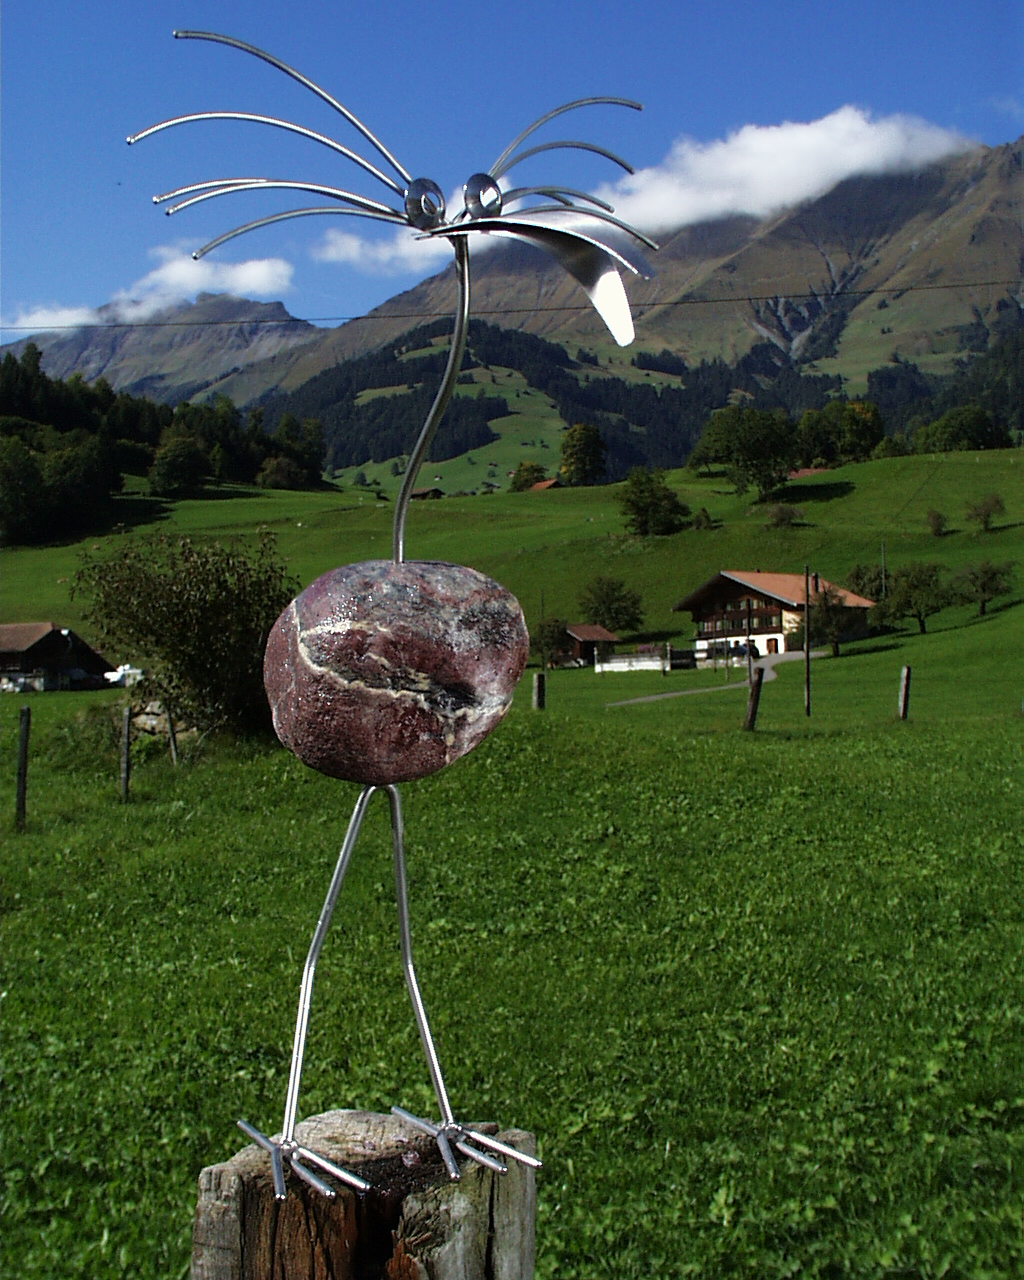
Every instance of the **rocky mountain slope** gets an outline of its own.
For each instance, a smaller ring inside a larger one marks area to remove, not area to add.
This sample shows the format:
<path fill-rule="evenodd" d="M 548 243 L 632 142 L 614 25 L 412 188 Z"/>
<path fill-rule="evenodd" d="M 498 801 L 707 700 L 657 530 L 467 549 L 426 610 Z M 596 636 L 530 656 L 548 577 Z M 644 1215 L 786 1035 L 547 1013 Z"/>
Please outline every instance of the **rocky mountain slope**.
<path fill-rule="evenodd" d="M 654 280 L 626 282 L 636 316 L 637 339 L 632 350 L 672 350 L 690 363 L 718 355 L 733 363 L 759 341 L 769 340 L 796 360 L 824 373 L 841 374 L 855 391 L 864 389 L 867 371 L 900 356 L 931 372 L 948 372 L 965 353 L 980 351 L 1007 329 L 1020 326 L 1024 296 L 1024 137 L 997 148 L 979 148 L 916 173 L 849 179 L 818 199 L 765 220 L 739 216 L 691 226 L 663 238 Z M 163 317 L 173 328 L 86 330 L 70 336 L 36 338 L 51 376 L 75 372 L 165 400 L 222 392 L 244 405 L 275 390 L 292 391 L 325 369 L 371 350 L 433 316 L 452 313 L 455 294 L 453 274 L 446 270 L 338 329 L 320 330 L 289 317 L 282 305 L 206 296 Z M 508 243 L 475 257 L 472 312 L 474 316 L 596 351 L 605 363 L 623 358 L 574 282 L 538 250 Z M 195 322 L 213 317 L 228 322 L 202 326 Z"/>

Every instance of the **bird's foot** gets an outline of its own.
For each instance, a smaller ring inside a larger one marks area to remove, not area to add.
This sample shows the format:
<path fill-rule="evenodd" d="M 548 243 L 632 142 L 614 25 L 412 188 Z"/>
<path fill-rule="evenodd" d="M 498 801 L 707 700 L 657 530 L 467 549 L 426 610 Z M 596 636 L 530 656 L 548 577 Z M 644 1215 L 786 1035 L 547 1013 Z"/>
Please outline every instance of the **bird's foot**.
<path fill-rule="evenodd" d="M 393 1106 L 391 1112 L 415 1128 L 434 1137 L 451 1180 L 460 1179 L 460 1172 L 452 1150 L 453 1146 L 463 1155 L 500 1174 L 507 1173 L 507 1166 L 488 1152 L 492 1152 L 535 1169 L 541 1167 L 541 1161 L 506 1144 L 452 1120 L 438 1124 L 415 1116 L 399 1107 Z M 485 1147 L 487 1151 L 481 1151 L 476 1147 Z"/>
<path fill-rule="evenodd" d="M 238 1120 L 238 1127 L 253 1141 L 270 1155 L 275 1196 L 276 1200 L 284 1200 L 286 1196 L 284 1168 L 285 1161 L 297 1176 L 329 1200 L 335 1198 L 336 1190 L 305 1165 L 310 1164 L 363 1194 L 371 1189 L 370 1183 L 293 1140 L 286 1140 L 282 1138 L 269 1138 L 243 1120 Z"/>

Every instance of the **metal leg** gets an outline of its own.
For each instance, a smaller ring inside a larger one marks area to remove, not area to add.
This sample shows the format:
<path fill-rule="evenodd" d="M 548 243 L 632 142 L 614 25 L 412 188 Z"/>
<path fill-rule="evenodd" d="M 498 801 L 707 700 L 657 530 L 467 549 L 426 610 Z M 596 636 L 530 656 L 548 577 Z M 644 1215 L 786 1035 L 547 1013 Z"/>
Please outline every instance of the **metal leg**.
<path fill-rule="evenodd" d="M 299 1090 L 315 969 L 368 804 L 376 788 L 370 785 L 364 788 L 357 799 L 304 966 L 294 1038 L 281 1138 L 269 1138 L 243 1120 L 238 1121 L 238 1127 L 271 1155 L 276 1199 L 285 1199 L 285 1189 L 282 1160 L 286 1160 L 297 1175 L 329 1199 L 335 1196 L 333 1189 L 303 1165 L 301 1159 L 314 1164 L 360 1192 L 369 1190 L 371 1184 L 298 1144 L 294 1138 Z"/>
<path fill-rule="evenodd" d="M 470 1144 L 476 1143 L 535 1169 L 541 1167 L 540 1161 L 486 1135 L 481 1135 L 457 1122 L 452 1112 L 415 974 L 409 921 L 403 826 L 400 797 L 396 785 L 386 785 L 391 814 L 394 868 L 403 971 L 441 1116 L 441 1125 L 419 1118 L 399 1107 L 392 1107 L 392 1112 L 412 1126 L 435 1137 L 451 1180 L 458 1180 L 460 1173 L 451 1150 L 452 1144 L 464 1155 L 499 1173 L 507 1173 L 507 1167 Z"/>

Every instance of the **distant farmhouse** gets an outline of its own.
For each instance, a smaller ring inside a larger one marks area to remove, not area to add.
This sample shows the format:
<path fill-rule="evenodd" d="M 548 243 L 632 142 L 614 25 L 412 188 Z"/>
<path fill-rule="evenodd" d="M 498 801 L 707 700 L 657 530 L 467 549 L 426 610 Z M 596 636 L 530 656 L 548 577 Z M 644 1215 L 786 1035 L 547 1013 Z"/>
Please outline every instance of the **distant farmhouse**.
<path fill-rule="evenodd" d="M 572 642 L 570 650 L 571 658 L 579 665 L 593 666 L 600 647 L 606 648 L 620 642 L 620 637 L 599 625 L 580 623 L 566 625 L 566 631 Z"/>
<path fill-rule="evenodd" d="M 750 634 L 759 654 L 784 652 L 787 642 L 803 621 L 805 586 L 804 575 L 722 570 L 674 606 L 673 611 L 690 611 L 696 627 L 694 646 L 698 659 L 726 653 L 729 649 L 745 642 L 749 616 Z M 835 585 L 813 573 L 810 582 L 810 599 L 812 607 L 818 595 L 830 587 L 840 598 L 849 614 L 848 639 L 865 634 L 867 629 L 866 614 L 874 602 Z"/>
<path fill-rule="evenodd" d="M 105 673 L 115 671 L 110 663 L 69 628 L 60 628 L 51 622 L 0 624 L 0 691 L 82 690 L 107 687 Z"/>

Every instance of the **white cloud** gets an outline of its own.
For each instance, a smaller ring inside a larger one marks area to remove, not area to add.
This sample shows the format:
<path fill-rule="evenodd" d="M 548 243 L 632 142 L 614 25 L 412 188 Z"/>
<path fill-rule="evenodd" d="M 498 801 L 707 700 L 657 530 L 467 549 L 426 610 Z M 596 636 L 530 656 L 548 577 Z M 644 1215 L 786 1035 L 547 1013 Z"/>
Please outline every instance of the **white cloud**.
<path fill-rule="evenodd" d="M 1014 97 L 1010 95 L 999 97 L 995 96 L 988 99 L 988 105 L 997 112 L 1007 116 L 1016 121 L 1024 120 L 1024 106 Z"/>
<path fill-rule="evenodd" d="M 703 143 L 685 137 L 678 139 L 661 165 L 642 170 L 596 192 L 616 206 L 616 215 L 646 231 L 668 231 L 699 221 L 735 214 L 762 216 L 824 194 L 847 177 L 915 170 L 973 145 L 963 136 L 914 117 L 898 115 L 874 119 L 861 108 L 847 105 L 816 121 L 765 126 L 746 125 L 724 139 Z"/>
<path fill-rule="evenodd" d="M 349 265 L 369 274 L 394 275 L 432 271 L 445 264 L 451 258 L 451 245 L 444 239 L 420 240 L 411 229 L 400 228 L 385 239 L 368 239 L 352 233 L 332 228 L 327 231 L 321 243 L 312 250 L 312 256 L 319 261 Z"/>
<path fill-rule="evenodd" d="M 255 259 L 237 263 L 224 263 L 201 259 L 197 263 L 183 246 L 160 246 L 150 251 L 160 264 L 127 289 L 118 291 L 107 305 L 99 309 L 83 307 L 40 307 L 22 311 L 6 329 L 35 332 L 114 322 L 141 322 L 158 311 L 204 292 L 229 293 L 237 296 L 276 299 L 291 288 L 293 266 L 282 258 Z"/>

